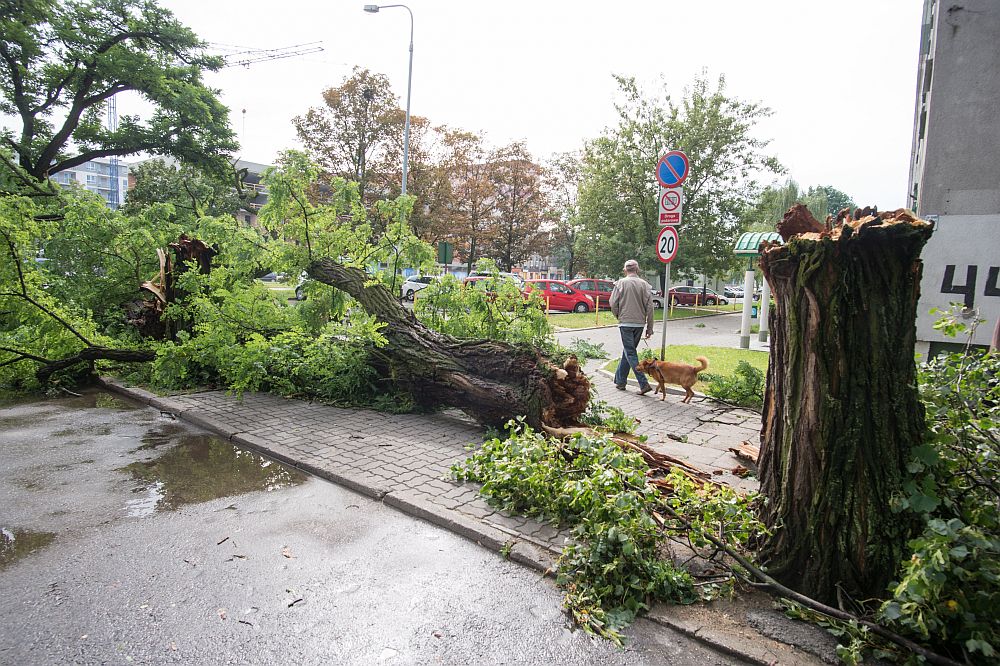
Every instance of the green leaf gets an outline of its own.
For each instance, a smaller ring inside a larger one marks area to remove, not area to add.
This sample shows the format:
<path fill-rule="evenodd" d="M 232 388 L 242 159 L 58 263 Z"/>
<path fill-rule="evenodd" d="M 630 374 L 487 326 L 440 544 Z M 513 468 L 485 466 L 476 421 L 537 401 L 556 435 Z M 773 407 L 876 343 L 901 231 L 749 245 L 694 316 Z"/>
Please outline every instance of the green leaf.
<path fill-rule="evenodd" d="M 915 511 L 923 513 L 928 513 L 934 511 L 940 504 L 940 500 L 935 497 L 923 494 L 918 492 L 912 495 L 908 498 L 909 506 Z M 939 533 L 945 534 L 948 529 L 942 528 L 946 531 Z"/>
<path fill-rule="evenodd" d="M 882 617 L 888 620 L 896 620 L 900 618 L 902 614 L 902 610 L 898 602 L 890 602 L 882 609 L 881 613 Z"/>

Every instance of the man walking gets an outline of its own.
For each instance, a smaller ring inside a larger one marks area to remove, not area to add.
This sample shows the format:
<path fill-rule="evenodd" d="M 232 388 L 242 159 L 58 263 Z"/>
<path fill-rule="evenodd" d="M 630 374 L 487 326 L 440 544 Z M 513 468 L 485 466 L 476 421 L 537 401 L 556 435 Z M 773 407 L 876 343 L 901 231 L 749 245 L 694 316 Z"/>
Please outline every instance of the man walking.
<path fill-rule="evenodd" d="M 643 395 L 653 390 L 645 375 L 637 369 L 638 359 L 637 347 L 645 327 L 647 340 L 653 333 L 653 316 L 654 308 L 650 285 L 638 275 L 639 269 L 637 261 L 630 259 L 624 263 L 625 277 L 617 281 L 610 297 L 610 306 L 613 314 L 619 321 L 619 328 L 623 346 L 623 352 L 614 379 L 617 390 L 625 390 L 629 371 L 633 371 L 640 385 L 639 395 Z"/>

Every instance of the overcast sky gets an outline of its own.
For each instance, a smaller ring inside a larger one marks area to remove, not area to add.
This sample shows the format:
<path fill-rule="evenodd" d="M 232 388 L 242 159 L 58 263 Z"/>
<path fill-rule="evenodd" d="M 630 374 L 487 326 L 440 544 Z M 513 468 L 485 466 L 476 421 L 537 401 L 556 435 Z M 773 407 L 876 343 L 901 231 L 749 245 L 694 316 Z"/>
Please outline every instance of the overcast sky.
<path fill-rule="evenodd" d="M 828 184 L 845 191 L 860 203 L 892 208 L 905 205 L 922 3 L 918 0 L 708 0 L 689 2 L 575 2 L 535 0 L 410 0 L 415 26 L 411 112 L 439 124 L 484 132 L 494 146 L 522 138 L 537 157 L 578 148 L 615 121 L 613 73 L 632 75 L 652 86 L 662 73 L 675 100 L 702 69 L 712 78 L 725 74 L 730 94 L 769 106 L 775 114 L 758 128 L 760 137 L 772 140 L 770 148 L 801 186 Z M 205 40 L 228 47 L 274 48 L 321 41 L 323 53 L 232 68 L 208 75 L 209 84 L 220 89 L 242 144 L 243 159 L 270 163 L 279 151 L 297 145 L 291 118 L 321 103 L 321 90 L 339 84 L 355 65 L 388 75 L 401 102 L 405 102 L 410 15 L 400 7 L 365 14 L 362 0 L 160 0 Z M 118 113 L 129 113 L 128 100 L 121 100 Z"/>

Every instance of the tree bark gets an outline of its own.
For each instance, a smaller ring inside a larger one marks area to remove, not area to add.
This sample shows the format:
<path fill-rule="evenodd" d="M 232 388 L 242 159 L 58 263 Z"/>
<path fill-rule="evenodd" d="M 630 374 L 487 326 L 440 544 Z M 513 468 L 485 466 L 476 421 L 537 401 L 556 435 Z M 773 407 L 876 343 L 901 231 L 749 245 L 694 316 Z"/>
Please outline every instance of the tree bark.
<path fill-rule="evenodd" d="M 362 270 L 342 265 L 326 257 L 312 263 L 307 270 L 311 278 L 346 291 L 369 313 L 387 325 L 383 331 L 389 345 L 371 350 L 377 361 L 385 366 L 386 374 L 408 391 L 419 405 L 429 408 L 444 406 L 457 407 L 487 426 L 501 427 L 512 418 L 524 416 L 527 423 L 537 429 L 544 425 L 555 427 L 576 426 L 589 401 L 589 381 L 572 357 L 561 369 L 538 350 L 490 340 L 459 340 L 432 330 L 423 325 L 380 284 L 367 284 L 368 278 Z"/>
<path fill-rule="evenodd" d="M 770 317 L 772 339 L 761 435 L 760 476 L 762 491 L 767 498 L 763 518 L 772 532 L 761 551 L 769 573 L 786 585 L 825 603 L 837 604 L 841 590 L 858 599 L 882 594 L 904 555 L 913 524 L 891 510 L 890 501 L 904 481 L 912 448 L 921 442 L 925 415 L 916 390 L 914 351 L 916 311 L 922 265 L 919 255 L 933 228 L 903 210 L 848 220 L 835 227 L 820 224 L 801 205 L 791 208 L 779 228 L 788 244 L 764 246 L 759 263 L 774 293 L 775 305 Z"/>
<path fill-rule="evenodd" d="M 69 368 L 83 362 L 92 362 L 98 360 L 109 360 L 121 362 L 146 362 L 154 360 L 156 356 L 155 351 L 116 349 L 92 346 L 84 349 L 72 356 L 47 363 L 36 370 L 36 377 L 41 384 L 46 384 L 55 372 Z"/>

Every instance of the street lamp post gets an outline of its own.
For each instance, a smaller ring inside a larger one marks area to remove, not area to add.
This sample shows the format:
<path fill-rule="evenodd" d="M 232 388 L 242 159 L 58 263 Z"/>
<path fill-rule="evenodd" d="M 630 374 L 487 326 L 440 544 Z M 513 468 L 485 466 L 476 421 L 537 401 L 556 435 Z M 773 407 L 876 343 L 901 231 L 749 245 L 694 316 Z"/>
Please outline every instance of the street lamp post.
<path fill-rule="evenodd" d="M 408 168 L 408 159 L 410 124 L 410 104 L 412 81 L 413 49 L 413 14 L 409 7 L 404 4 L 376 5 L 364 5 L 364 11 L 371 13 L 377 13 L 384 8 L 402 7 L 409 13 L 411 22 L 411 30 L 409 48 L 409 62 L 404 137 L 404 148 L 402 168 L 402 181 L 401 194 L 406 195 L 407 190 Z"/>

